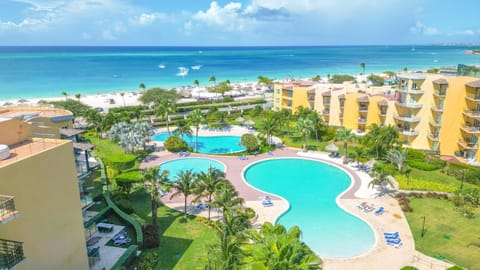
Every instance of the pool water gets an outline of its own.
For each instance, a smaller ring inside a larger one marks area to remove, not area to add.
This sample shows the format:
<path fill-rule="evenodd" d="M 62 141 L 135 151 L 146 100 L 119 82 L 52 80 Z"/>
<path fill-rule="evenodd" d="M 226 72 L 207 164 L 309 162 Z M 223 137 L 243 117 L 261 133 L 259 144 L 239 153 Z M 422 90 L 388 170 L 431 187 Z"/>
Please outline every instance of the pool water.
<path fill-rule="evenodd" d="M 240 136 L 198 136 L 198 152 L 205 154 L 222 154 L 240 152 L 245 150 L 244 146 L 239 145 L 241 138 Z M 162 132 L 156 134 L 152 136 L 152 140 L 160 142 L 166 141 L 168 137 L 168 132 Z M 186 141 L 189 146 L 195 149 L 195 136 L 182 136 L 182 139 Z"/>
<path fill-rule="evenodd" d="M 169 170 L 169 181 L 173 181 L 180 170 L 187 170 L 191 169 L 194 173 L 205 172 L 211 167 L 216 168 L 222 171 L 225 171 L 225 166 L 221 163 L 217 161 L 212 159 L 200 158 L 181 158 L 161 163 L 160 166 L 161 170 Z"/>
<path fill-rule="evenodd" d="M 357 256 L 365 253 L 375 245 L 375 236 L 371 227 L 362 220 L 346 212 L 336 204 L 336 197 L 348 188 L 351 183 L 350 177 L 343 171 L 333 166 L 313 160 L 288 158 L 286 159 L 273 159 L 256 163 L 246 169 L 244 176 L 247 182 L 260 190 L 281 196 L 290 202 L 290 209 L 279 218 L 277 222 L 289 228 L 294 225 L 298 225 L 303 233 L 303 239 L 308 246 L 321 257 L 334 258 L 343 258 Z"/>

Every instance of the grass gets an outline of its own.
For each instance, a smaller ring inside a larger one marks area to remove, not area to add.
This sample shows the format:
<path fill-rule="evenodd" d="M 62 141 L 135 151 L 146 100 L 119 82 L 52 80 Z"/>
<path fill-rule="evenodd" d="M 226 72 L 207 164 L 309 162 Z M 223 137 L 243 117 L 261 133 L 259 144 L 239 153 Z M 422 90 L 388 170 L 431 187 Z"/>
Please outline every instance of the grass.
<path fill-rule="evenodd" d="M 213 243 L 216 238 L 215 233 L 210 227 L 199 221 L 200 219 L 190 216 L 186 223 L 183 219 L 183 213 L 173 210 L 161 204 L 158 209 L 160 240 L 160 246 L 157 250 L 161 258 L 158 265 L 155 269 L 165 269 L 188 270 L 197 268 L 201 269 L 204 264 L 203 260 L 207 254 L 208 246 Z M 149 195 L 141 192 L 136 192 L 131 195 L 132 200 L 132 204 L 136 213 L 145 220 L 149 221 L 151 218 L 151 207 Z"/>
<path fill-rule="evenodd" d="M 476 219 L 469 219 L 463 216 L 461 212 L 454 209 L 454 205 L 451 201 L 425 198 L 421 199 L 416 199 L 410 198 L 410 205 L 414 211 L 405 213 L 414 237 L 416 249 L 430 256 L 443 256 L 448 260 L 469 269 L 480 269 L 480 259 L 480 228 L 479 223 L 480 209 L 476 209 Z M 421 234 L 423 219 L 425 215 L 425 221 L 426 232 L 422 239 Z"/>
<path fill-rule="evenodd" d="M 452 192 L 460 188 L 461 184 L 461 181 L 451 176 L 447 175 L 440 170 L 432 171 L 423 171 L 418 169 L 412 168 L 409 179 L 405 176 L 395 175 L 395 177 L 399 183 L 400 189 L 407 190 L 422 190 L 433 191 Z M 464 181 L 464 188 L 477 188 L 479 187 Z"/>

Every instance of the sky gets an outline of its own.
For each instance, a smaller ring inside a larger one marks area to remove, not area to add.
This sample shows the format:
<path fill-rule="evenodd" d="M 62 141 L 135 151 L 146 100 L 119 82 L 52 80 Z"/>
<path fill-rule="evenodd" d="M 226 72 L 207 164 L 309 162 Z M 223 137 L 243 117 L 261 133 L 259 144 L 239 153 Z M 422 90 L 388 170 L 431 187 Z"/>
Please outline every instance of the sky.
<path fill-rule="evenodd" d="M 0 46 L 16 45 L 29 46 L 39 45 L 142 46 L 248 46 L 329 45 L 375 45 L 461 43 L 480 43 L 480 0 L 474 0 L 316 0 L 154 0 L 0 0 Z"/>

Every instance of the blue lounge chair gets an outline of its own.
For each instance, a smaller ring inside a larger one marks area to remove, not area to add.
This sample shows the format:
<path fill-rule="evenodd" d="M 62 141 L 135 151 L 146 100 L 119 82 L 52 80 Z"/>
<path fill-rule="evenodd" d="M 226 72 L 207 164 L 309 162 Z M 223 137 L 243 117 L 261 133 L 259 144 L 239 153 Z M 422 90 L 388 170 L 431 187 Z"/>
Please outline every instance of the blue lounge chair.
<path fill-rule="evenodd" d="M 273 154 L 271 151 L 267 151 L 267 155 L 268 155 L 272 156 Z"/>
<path fill-rule="evenodd" d="M 187 151 L 185 151 L 184 154 L 185 157 L 190 155 L 191 154 Z"/>
<path fill-rule="evenodd" d="M 181 158 L 184 154 L 183 151 L 179 151 L 178 154 Z"/>
<path fill-rule="evenodd" d="M 395 248 L 399 248 L 402 244 L 402 243 L 401 239 L 387 239 L 386 241 L 387 245 L 391 245 L 395 247 Z"/>
<path fill-rule="evenodd" d="M 264 200 L 263 199 L 262 204 L 264 207 L 268 207 L 273 206 L 273 202 L 272 202 L 268 200 Z"/>
<path fill-rule="evenodd" d="M 400 239 L 400 236 L 398 235 L 384 235 L 385 240 L 395 240 Z"/>
<path fill-rule="evenodd" d="M 376 216 L 383 214 L 384 210 L 384 207 L 380 207 L 377 211 L 374 212 Z"/>
<path fill-rule="evenodd" d="M 200 202 L 196 205 L 196 209 L 202 209 L 203 208 L 203 204 L 204 203 Z"/>

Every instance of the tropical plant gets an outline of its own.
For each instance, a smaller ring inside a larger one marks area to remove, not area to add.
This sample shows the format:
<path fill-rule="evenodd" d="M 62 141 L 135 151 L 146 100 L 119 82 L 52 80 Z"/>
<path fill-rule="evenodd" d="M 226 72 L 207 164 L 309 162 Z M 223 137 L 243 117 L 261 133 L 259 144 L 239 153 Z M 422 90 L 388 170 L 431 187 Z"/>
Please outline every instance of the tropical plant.
<path fill-rule="evenodd" d="M 199 80 L 195 79 L 197 80 L 194 80 L 193 84 L 194 82 L 194 86 L 195 84 L 198 88 L 200 84 Z"/>
<path fill-rule="evenodd" d="M 318 140 L 319 140 L 319 132 L 325 130 L 325 125 L 322 119 L 316 111 L 311 110 L 310 114 L 307 116 L 312 122 L 313 129 L 315 134 L 315 139 Z"/>
<path fill-rule="evenodd" d="M 383 77 L 373 74 L 372 74 L 368 76 L 367 79 L 372 82 L 373 86 L 382 86 L 384 85 L 385 79 Z"/>
<path fill-rule="evenodd" d="M 396 165 L 399 173 L 402 174 L 403 172 L 403 168 L 407 158 L 408 150 L 406 147 L 402 152 L 398 151 L 399 150 L 394 149 L 388 152 L 387 159 L 391 164 Z"/>
<path fill-rule="evenodd" d="M 173 132 L 173 134 L 183 138 L 184 137 L 191 137 L 193 134 L 193 132 L 190 125 L 189 125 L 187 121 L 182 120 L 177 122 L 177 127 Z"/>
<path fill-rule="evenodd" d="M 224 216 L 228 213 L 238 213 L 241 209 L 245 199 L 238 197 L 238 193 L 232 185 L 228 182 L 223 182 L 220 186 L 219 184 L 215 192 L 214 199 L 211 203 L 212 206 L 221 209 Z"/>
<path fill-rule="evenodd" d="M 353 147 L 349 153 L 349 157 L 356 161 L 358 166 L 360 164 L 360 160 L 365 157 L 366 157 L 367 153 L 366 148 L 360 147 Z"/>
<path fill-rule="evenodd" d="M 81 94 L 78 93 L 74 95 L 76 99 L 80 102 Z"/>
<path fill-rule="evenodd" d="M 249 242 L 243 247 L 246 254 L 244 258 L 244 263 L 251 267 L 251 269 L 283 269 L 306 270 L 321 269 L 322 261 L 301 239 L 302 232 L 298 226 L 293 226 L 287 231 L 284 226 L 280 224 L 274 225 L 266 221 L 262 226 L 259 231 L 253 230 L 249 231 L 248 236 Z"/>
<path fill-rule="evenodd" d="M 321 80 L 321 76 L 319 75 L 315 75 L 315 76 L 311 78 L 311 80 L 317 82 Z"/>
<path fill-rule="evenodd" d="M 207 200 L 206 204 L 210 206 L 211 201 L 212 203 L 213 196 L 216 191 L 219 187 L 219 185 L 224 184 L 226 180 L 224 172 L 216 168 L 210 166 L 206 172 L 200 172 L 197 176 L 198 185 L 197 186 L 197 193 L 196 191 L 197 196 L 193 201 L 197 201 L 202 198 L 206 198 Z M 210 222 L 211 214 L 211 208 L 213 207 L 208 207 L 208 219 Z"/>
<path fill-rule="evenodd" d="M 343 151 L 344 151 L 343 155 L 344 157 L 343 164 L 347 164 L 347 163 L 348 143 L 351 142 L 356 141 L 357 137 L 356 139 L 355 133 L 354 135 L 351 130 L 344 128 L 341 129 L 341 130 L 337 132 L 336 136 L 336 140 L 338 141 L 342 141 L 343 143 L 344 148 Z"/>
<path fill-rule="evenodd" d="M 275 132 L 276 132 L 280 123 L 279 119 L 275 113 L 273 112 L 266 112 L 263 117 L 262 121 L 259 124 L 259 128 L 260 132 L 266 136 L 267 140 L 267 144 L 272 144 L 272 137 L 274 133 Z"/>
<path fill-rule="evenodd" d="M 224 97 L 224 93 L 233 89 L 233 88 L 230 84 L 228 80 L 224 82 L 220 82 L 216 87 L 215 85 L 215 91 L 216 93 L 220 93 L 222 95 L 222 99 Z"/>
<path fill-rule="evenodd" d="M 187 202 L 188 196 L 194 194 L 194 192 L 196 188 L 196 176 L 191 169 L 187 170 L 183 170 L 179 171 L 175 177 L 175 181 L 173 183 L 173 187 L 176 191 L 171 195 L 170 199 L 171 199 L 182 194 L 184 197 L 184 214 L 185 222 L 187 219 Z"/>
<path fill-rule="evenodd" d="M 145 91 L 146 86 L 143 82 L 139 84 L 139 88 L 143 90 L 141 91 Z"/>
<path fill-rule="evenodd" d="M 122 98 L 124 108 L 125 106 L 125 97 L 124 99 L 125 93 L 123 92 L 121 92 L 120 95 Z"/>
<path fill-rule="evenodd" d="M 278 118 L 281 122 L 281 124 L 283 127 L 283 128 L 287 130 L 287 136 L 290 137 L 290 133 L 291 129 L 290 130 L 290 125 L 292 118 L 292 113 L 290 110 L 283 108 L 278 112 Z"/>
<path fill-rule="evenodd" d="M 171 186 L 168 180 L 169 173 L 167 170 L 163 170 L 159 167 L 150 167 L 145 170 L 143 174 L 143 178 L 144 184 L 148 191 L 150 195 L 152 212 L 152 223 L 156 228 L 158 224 L 158 216 L 157 212 L 158 206 L 158 202 L 160 199 L 160 194 L 159 190 L 161 189 L 166 192 L 170 189 Z"/>
<path fill-rule="evenodd" d="M 127 152 L 132 152 L 136 149 L 141 147 L 144 148 L 147 142 L 153 134 L 153 132 L 150 125 L 146 123 L 142 123 L 138 122 L 133 125 L 125 122 L 121 122 L 113 125 L 107 135 L 112 139 L 118 142 L 121 147 Z"/>
<path fill-rule="evenodd" d="M 210 82 L 213 82 L 214 87 L 216 84 L 216 77 L 212 75 L 209 79 Z"/>
<path fill-rule="evenodd" d="M 177 90 L 168 90 L 160 88 L 152 88 L 143 92 L 139 99 L 142 103 L 147 104 L 159 104 L 161 100 L 166 99 L 173 103 L 175 103 L 181 96 L 175 91 Z"/>
<path fill-rule="evenodd" d="M 270 85 L 272 84 L 273 80 L 267 77 L 260 75 L 258 77 L 258 83 L 261 84 Z"/>
<path fill-rule="evenodd" d="M 166 122 L 167 131 L 170 136 L 169 122 L 171 120 L 169 119 L 169 115 L 176 112 L 176 108 L 175 103 L 172 102 L 165 98 L 163 98 L 155 108 L 155 111 L 157 116 L 161 116 Z"/>
<path fill-rule="evenodd" d="M 378 165 L 373 167 L 371 175 L 373 179 L 369 182 L 368 187 L 380 186 L 382 191 L 380 192 L 384 193 L 387 190 L 386 187 L 387 184 L 393 187 L 393 184 L 389 175 L 384 169 L 382 165 Z"/>
<path fill-rule="evenodd" d="M 363 61 L 362 63 L 361 61 L 360 66 L 362 69 L 362 73 L 365 79 L 365 68 L 366 65 Z M 363 79 L 364 82 L 366 80 L 364 79 Z"/>
<path fill-rule="evenodd" d="M 164 144 L 165 147 L 168 151 L 176 153 L 181 151 L 186 150 L 189 148 L 188 144 L 178 135 L 174 135 L 168 137 Z"/>
<path fill-rule="evenodd" d="M 195 127 L 195 146 L 194 148 L 196 153 L 198 150 L 198 133 L 200 128 L 200 124 L 206 121 L 205 120 L 204 116 L 200 109 L 196 109 L 192 111 L 188 115 L 190 123 Z"/>
<path fill-rule="evenodd" d="M 239 144 L 245 146 L 246 150 L 249 152 L 251 152 L 257 150 L 259 147 L 259 143 L 257 138 L 252 134 L 246 133 L 241 136 L 241 140 Z"/>
<path fill-rule="evenodd" d="M 312 132 L 314 127 L 313 126 L 313 122 L 308 118 L 304 118 L 300 117 L 297 121 L 297 129 L 300 133 L 302 135 L 303 141 L 303 151 L 305 151 L 307 150 L 306 145 L 306 139 Z"/>
<path fill-rule="evenodd" d="M 398 130 L 395 126 L 391 125 L 385 126 L 380 126 L 376 124 L 372 124 L 367 128 L 368 132 L 363 139 L 363 143 L 370 146 L 372 148 L 372 152 L 376 152 L 376 158 L 378 159 L 382 157 L 388 153 L 398 142 Z"/>

